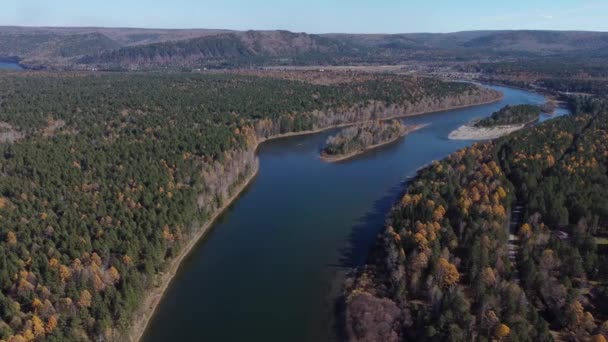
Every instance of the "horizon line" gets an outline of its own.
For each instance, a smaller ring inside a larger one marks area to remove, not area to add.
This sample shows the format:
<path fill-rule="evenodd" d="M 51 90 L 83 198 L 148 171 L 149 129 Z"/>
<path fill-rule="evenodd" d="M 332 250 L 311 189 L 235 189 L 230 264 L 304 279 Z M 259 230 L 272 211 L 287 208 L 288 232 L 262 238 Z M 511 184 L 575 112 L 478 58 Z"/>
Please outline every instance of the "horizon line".
<path fill-rule="evenodd" d="M 279 31 L 295 33 L 301 33 L 317 35 L 336 35 L 340 34 L 349 35 L 392 35 L 415 34 L 452 34 L 470 32 L 573 32 L 596 33 L 608 33 L 608 31 L 571 29 L 566 30 L 546 29 L 483 29 L 433 32 L 427 31 L 393 32 L 394 33 L 382 32 L 331 32 L 313 33 L 305 31 L 297 31 L 277 28 L 271 29 L 240 29 L 218 28 L 205 28 L 201 27 L 181 28 L 155 27 L 119 26 L 102 26 L 50 25 L 6 25 L 0 24 L 0 28 L 14 28 L 37 29 L 97 29 L 120 30 L 153 30 L 176 31 L 211 31 L 240 32 L 259 31 L 266 32 Z"/>

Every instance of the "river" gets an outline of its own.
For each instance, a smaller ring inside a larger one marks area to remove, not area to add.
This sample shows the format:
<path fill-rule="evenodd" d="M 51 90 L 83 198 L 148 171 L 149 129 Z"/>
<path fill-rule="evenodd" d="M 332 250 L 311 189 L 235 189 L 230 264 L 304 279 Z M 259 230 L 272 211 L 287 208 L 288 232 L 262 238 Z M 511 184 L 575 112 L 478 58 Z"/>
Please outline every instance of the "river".
<path fill-rule="evenodd" d="M 395 143 L 385 146 L 344 162 L 328 163 L 320 161 L 318 151 L 333 130 L 312 135 L 291 137 L 267 142 L 259 147 L 260 172 L 250 186 L 216 223 L 214 227 L 185 260 L 165 295 L 143 338 L 145 342 L 172 341 L 336 341 L 334 303 L 348 268 L 362 263 L 391 206 L 404 188 L 404 182 L 422 166 L 471 144 L 467 141 L 448 140 L 447 136 L 454 129 L 474 118 L 485 117 L 507 104 L 539 104 L 544 102 L 542 95 L 501 87 L 492 87 L 505 92 L 504 100 L 494 104 L 406 118 L 405 124 L 430 124 Z"/>
<path fill-rule="evenodd" d="M 0 62 L 0 70 L 23 70 L 23 67 L 17 63 L 11 62 Z"/>

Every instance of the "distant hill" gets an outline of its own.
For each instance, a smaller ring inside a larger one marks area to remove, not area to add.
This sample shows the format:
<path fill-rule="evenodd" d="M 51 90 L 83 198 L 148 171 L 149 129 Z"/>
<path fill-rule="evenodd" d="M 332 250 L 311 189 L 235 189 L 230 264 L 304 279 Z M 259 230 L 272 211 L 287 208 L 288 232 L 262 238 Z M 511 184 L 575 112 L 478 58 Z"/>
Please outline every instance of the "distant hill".
<path fill-rule="evenodd" d="M 503 32 L 484 36 L 473 39 L 463 45 L 468 48 L 480 48 L 502 50 L 515 50 L 536 53 L 553 53 L 583 49 L 588 50 L 598 50 L 608 48 L 608 34 L 597 32 L 581 32 L 571 31 L 567 32 L 551 31 L 514 31 L 510 32 Z"/>
<path fill-rule="evenodd" d="M 42 28 L 0 27 L 0 59 L 17 58 L 26 65 L 56 68 L 147 69 L 162 68 L 255 66 L 260 65 L 368 63 L 396 63 L 414 59 L 423 60 L 462 59 L 484 57 L 500 58 L 506 56 L 608 56 L 608 33 L 600 32 L 565 31 L 470 31 L 440 34 L 430 33 L 388 34 L 327 34 L 319 35 L 281 31 L 241 31 L 196 29 L 184 30 L 117 28 Z"/>
<path fill-rule="evenodd" d="M 77 64 L 96 65 L 106 68 L 113 68 L 120 67 L 132 69 L 179 66 L 179 67 L 228 66 L 260 64 L 275 64 L 293 63 L 306 58 L 324 60 L 330 59 L 334 56 L 341 56 L 357 53 L 357 48 L 350 44 L 321 36 L 283 31 L 248 31 L 235 33 L 223 33 L 216 35 L 210 35 L 191 39 L 125 47 L 98 54 L 91 54 L 78 60 Z"/>
<path fill-rule="evenodd" d="M 189 30 L 146 29 L 120 28 L 60 28 L 32 27 L 0 27 L 0 60 L 18 58 L 24 65 L 54 67 L 68 67 L 73 65 L 76 60 L 88 55 L 98 55 L 117 50 L 124 47 L 146 45 L 172 41 L 177 41 L 201 37 L 223 34 L 231 31 L 223 30 L 207 30 L 203 29 Z"/>

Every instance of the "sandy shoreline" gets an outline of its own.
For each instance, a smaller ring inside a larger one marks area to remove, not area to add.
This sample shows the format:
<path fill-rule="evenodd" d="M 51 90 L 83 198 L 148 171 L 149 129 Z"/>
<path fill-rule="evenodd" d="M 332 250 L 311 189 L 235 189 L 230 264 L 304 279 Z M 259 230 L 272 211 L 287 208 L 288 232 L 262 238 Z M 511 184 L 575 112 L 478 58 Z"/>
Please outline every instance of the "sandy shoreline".
<path fill-rule="evenodd" d="M 326 127 L 310 130 L 296 132 L 292 132 L 274 135 L 270 137 L 258 139 L 258 144 L 256 147 L 256 151 L 261 143 L 272 140 L 283 138 L 320 133 L 332 129 L 345 127 L 368 123 L 372 121 L 385 121 L 413 116 L 424 115 L 449 111 L 485 105 L 495 103 L 501 101 L 504 97 L 502 94 L 500 97 L 492 100 L 466 105 L 447 107 L 442 109 L 427 111 L 422 111 L 404 114 L 396 115 L 380 119 L 359 121 L 348 123 L 337 124 Z"/>
<path fill-rule="evenodd" d="M 338 155 L 329 155 L 322 152 L 320 157 L 323 161 L 332 163 L 347 160 L 349 159 L 365 153 L 376 148 L 383 146 L 388 145 L 397 141 L 411 133 L 415 131 L 423 128 L 428 126 L 430 124 L 422 124 L 418 125 L 407 126 L 407 129 L 398 136 L 390 140 L 373 145 L 367 147 L 361 150 L 358 150 L 348 154 Z"/>
<path fill-rule="evenodd" d="M 507 135 L 524 128 L 527 124 L 521 124 L 519 125 L 515 125 L 497 126 L 489 128 L 479 128 L 472 126 L 468 125 L 464 125 L 453 131 L 449 134 L 448 138 L 452 140 L 489 140 L 498 138 Z"/>
<path fill-rule="evenodd" d="M 160 286 L 148 290 L 142 303 L 141 308 L 142 312 L 136 313 L 136 317 L 130 331 L 129 340 L 134 341 L 139 341 L 143 335 L 163 296 L 177 272 L 183 260 L 192 250 L 197 244 L 201 238 L 205 235 L 221 214 L 225 212 L 251 183 L 257 175 L 259 171 L 259 163 L 255 162 L 253 171 L 237 187 L 232 196 L 226 200 L 223 206 L 217 209 L 207 222 L 192 236 L 187 244 L 183 247 L 178 256 L 171 260 L 169 268 L 161 275 L 161 279 L 159 280 Z"/>
<path fill-rule="evenodd" d="M 219 208 L 182 249 L 177 257 L 170 261 L 170 265 L 167 270 L 163 273 L 158 281 L 159 286 L 147 290 L 140 308 L 136 313 L 131 327 L 128 332 L 127 337 L 129 341 L 140 341 L 158 306 L 166 290 L 179 269 L 183 260 L 206 234 L 217 219 L 241 194 L 251 183 L 256 176 L 259 170 L 259 165 L 257 162 L 251 175 L 239 185 L 234 193 L 225 203 L 221 208 Z M 340 124 L 312 130 L 286 133 L 258 139 L 254 150 L 257 150 L 262 143 L 271 140 L 294 136 L 313 134 L 336 128 L 350 126 L 369 122 L 369 120 L 356 122 Z M 447 107 L 442 109 L 428 111 L 424 111 L 398 115 L 381 119 L 380 121 L 402 118 L 412 116 L 428 114 L 479 106 L 497 102 L 503 99 L 503 95 L 492 100 L 467 105 Z"/>

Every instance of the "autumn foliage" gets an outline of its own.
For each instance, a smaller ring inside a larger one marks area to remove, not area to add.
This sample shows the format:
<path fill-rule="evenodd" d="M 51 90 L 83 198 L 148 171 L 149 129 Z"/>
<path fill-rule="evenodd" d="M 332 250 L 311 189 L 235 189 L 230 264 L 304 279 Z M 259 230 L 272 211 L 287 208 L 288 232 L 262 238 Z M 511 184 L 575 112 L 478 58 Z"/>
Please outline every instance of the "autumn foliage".
<path fill-rule="evenodd" d="M 487 340 L 553 340 L 549 325 L 561 336 L 576 340 L 603 340 L 608 331 L 608 324 L 598 321 L 608 314 L 608 255 L 604 241 L 608 235 L 608 196 L 608 104 L 596 99 L 577 99 L 574 104 L 577 114 L 553 120 L 490 143 L 473 145 L 421 170 L 392 212 L 375 257 L 362 272 L 367 281 L 354 286 L 399 303 L 403 317 L 416 317 L 403 322 L 403 340 L 472 340 L 476 338 Z"/>

